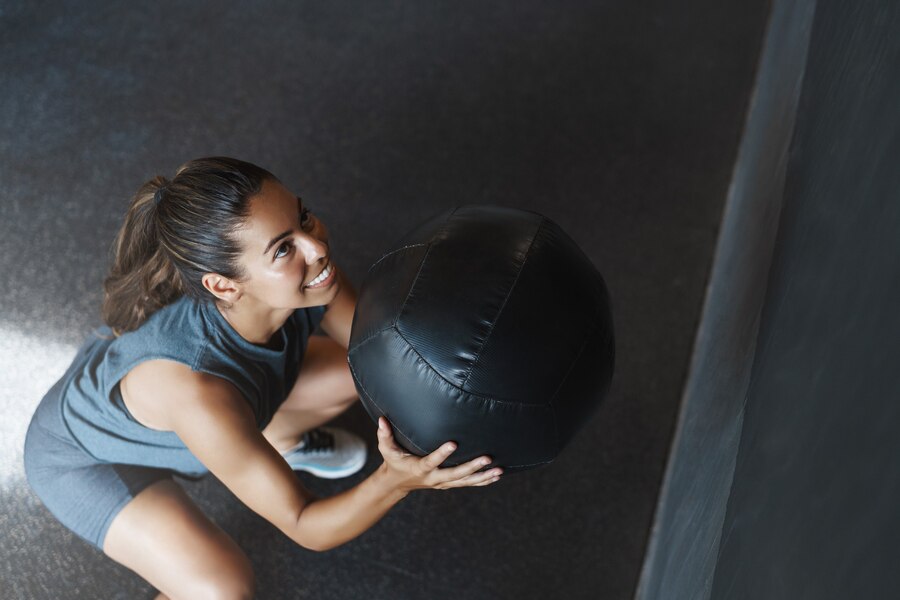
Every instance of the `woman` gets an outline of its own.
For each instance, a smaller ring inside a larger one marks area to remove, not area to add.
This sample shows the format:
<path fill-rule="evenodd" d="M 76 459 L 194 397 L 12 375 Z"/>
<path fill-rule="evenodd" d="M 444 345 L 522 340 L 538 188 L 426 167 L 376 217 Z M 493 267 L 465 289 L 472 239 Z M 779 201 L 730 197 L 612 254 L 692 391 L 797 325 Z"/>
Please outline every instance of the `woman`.
<path fill-rule="evenodd" d="M 365 442 L 348 432 L 320 426 L 346 410 L 357 398 L 346 359 L 356 295 L 330 254 L 326 226 L 267 170 L 236 159 L 216 157 L 188 161 L 170 182 L 160 176 L 144 184 L 136 194 L 115 243 L 111 270 L 104 283 L 103 325 L 83 344 L 66 373 L 43 398 L 29 426 L 24 449 L 28 482 L 50 511 L 75 533 L 155 586 L 162 598 L 251 598 L 255 582 L 249 560 L 233 540 L 198 509 L 171 475 L 196 477 L 210 471 L 249 507 L 303 547 L 317 551 L 329 550 L 363 533 L 412 490 L 487 485 L 499 479 L 499 469 L 478 472 L 491 460 L 485 456 L 452 468 L 438 468 L 456 448 L 449 442 L 422 459 L 406 453 L 394 441 L 387 420 L 379 419 L 378 448 L 385 461 L 358 486 L 328 498 L 317 498 L 302 486 L 292 469 L 304 469 L 323 477 L 344 477 L 364 467 Z M 318 323 L 329 337 L 309 335 Z"/>

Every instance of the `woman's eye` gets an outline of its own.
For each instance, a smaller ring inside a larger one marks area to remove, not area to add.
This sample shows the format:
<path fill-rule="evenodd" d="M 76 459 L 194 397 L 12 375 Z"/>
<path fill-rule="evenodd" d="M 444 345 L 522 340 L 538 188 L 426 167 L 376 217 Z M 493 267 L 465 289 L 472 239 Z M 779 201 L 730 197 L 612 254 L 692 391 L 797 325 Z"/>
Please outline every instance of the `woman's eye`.
<path fill-rule="evenodd" d="M 286 253 L 284 254 L 279 254 L 279 251 L 284 248 L 286 248 L 290 249 L 292 246 L 292 244 L 287 242 L 283 242 L 276 250 L 276 252 L 274 256 L 276 259 L 286 255 Z"/>
<path fill-rule="evenodd" d="M 308 224 L 312 222 L 311 210 L 305 207 L 301 211 L 300 217 L 300 221 L 301 227 L 305 227 Z"/>

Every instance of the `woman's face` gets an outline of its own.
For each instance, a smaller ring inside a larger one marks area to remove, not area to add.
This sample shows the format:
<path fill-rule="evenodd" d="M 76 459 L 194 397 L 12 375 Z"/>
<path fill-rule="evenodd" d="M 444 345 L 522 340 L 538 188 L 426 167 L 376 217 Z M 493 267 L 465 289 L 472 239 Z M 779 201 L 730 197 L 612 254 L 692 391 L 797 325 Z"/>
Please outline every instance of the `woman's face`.
<path fill-rule="evenodd" d="M 309 284 L 320 275 L 331 262 L 326 227 L 297 196 L 275 181 L 265 180 L 259 193 L 250 198 L 250 217 L 236 235 L 243 249 L 241 261 L 249 276 L 248 280 L 240 284 L 243 294 L 251 297 L 261 304 L 274 308 L 298 308 L 328 304 L 339 292 L 339 279 L 334 268 L 322 287 L 310 288 Z"/>

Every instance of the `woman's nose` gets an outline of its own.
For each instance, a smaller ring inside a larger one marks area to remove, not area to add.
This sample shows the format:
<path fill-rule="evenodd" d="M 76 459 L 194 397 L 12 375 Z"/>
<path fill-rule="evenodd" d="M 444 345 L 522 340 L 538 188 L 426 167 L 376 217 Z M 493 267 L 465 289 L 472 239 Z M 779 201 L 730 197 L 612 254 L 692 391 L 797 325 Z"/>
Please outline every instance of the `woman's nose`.
<path fill-rule="evenodd" d="M 327 242 L 310 235 L 304 235 L 299 237 L 298 241 L 300 253 L 302 253 L 307 264 L 313 264 L 324 257 L 328 256 L 328 246 Z"/>

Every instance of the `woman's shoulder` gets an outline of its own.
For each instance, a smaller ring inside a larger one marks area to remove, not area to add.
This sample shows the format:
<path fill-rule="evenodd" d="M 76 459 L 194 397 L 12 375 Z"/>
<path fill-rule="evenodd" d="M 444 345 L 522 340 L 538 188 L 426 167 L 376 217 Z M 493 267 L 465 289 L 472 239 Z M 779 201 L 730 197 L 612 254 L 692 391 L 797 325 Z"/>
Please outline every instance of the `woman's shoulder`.
<path fill-rule="evenodd" d="M 171 431 L 173 411 L 178 410 L 185 402 L 205 401 L 211 398 L 234 397 L 237 392 L 236 388 L 227 380 L 211 373 L 193 370 L 188 364 L 174 360 L 158 358 L 144 361 L 132 368 L 121 380 L 120 387 L 123 402 L 136 420 L 149 428 L 164 431 Z"/>
<path fill-rule="evenodd" d="M 168 375 L 171 370 L 197 370 L 197 363 L 207 343 L 207 334 L 202 327 L 191 327 L 189 322 L 194 319 L 185 317 L 185 307 L 190 305 L 181 298 L 174 303 L 165 306 L 152 314 L 137 328 L 119 333 L 106 323 L 94 329 L 78 352 L 88 356 L 88 367 L 92 377 L 102 379 L 107 393 L 125 376 L 139 367 L 143 371 L 163 371 Z"/>
<path fill-rule="evenodd" d="M 135 329 L 124 333 L 117 338 L 118 346 L 130 346 L 139 351 L 151 351 L 158 348 L 168 348 L 175 349 L 192 347 L 203 343 L 208 336 L 207 325 L 200 303 L 183 295 L 171 303 L 160 308 L 154 312 L 139 326 Z"/>

